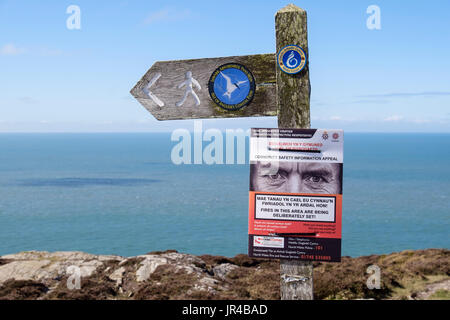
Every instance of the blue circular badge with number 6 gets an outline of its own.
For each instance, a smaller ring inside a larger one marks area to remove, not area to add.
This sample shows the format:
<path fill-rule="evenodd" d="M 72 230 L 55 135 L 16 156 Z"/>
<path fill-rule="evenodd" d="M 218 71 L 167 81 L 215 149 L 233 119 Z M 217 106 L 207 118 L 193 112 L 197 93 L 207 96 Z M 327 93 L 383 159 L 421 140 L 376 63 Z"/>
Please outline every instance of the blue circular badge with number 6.
<path fill-rule="evenodd" d="M 306 54 L 304 50 L 300 47 L 296 45 L 288 45 L 281 49 L 277 56 L 277 63 L 280 69 L 284 72 L 288 74 L 297 74 L 305 68 L 307 60 Z"/>

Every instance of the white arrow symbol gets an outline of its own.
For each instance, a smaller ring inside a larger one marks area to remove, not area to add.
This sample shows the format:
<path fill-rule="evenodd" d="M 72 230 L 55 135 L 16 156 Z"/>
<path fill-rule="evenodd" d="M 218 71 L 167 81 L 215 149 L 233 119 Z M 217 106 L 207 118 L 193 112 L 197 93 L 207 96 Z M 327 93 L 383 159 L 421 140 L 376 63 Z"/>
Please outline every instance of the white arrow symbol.
<path fill-rule="evenodd" d="M 162 107 L 164 106 L 164 102 L 162 101 L 155 95 L 150 91 L 150 89 L 156 82 L 161 76 L 161 73 L 157 73 L 150 81 L 146 87 L 144 89 L 143 87 L 143 92 L 154 102 L 160 107 Z"/>

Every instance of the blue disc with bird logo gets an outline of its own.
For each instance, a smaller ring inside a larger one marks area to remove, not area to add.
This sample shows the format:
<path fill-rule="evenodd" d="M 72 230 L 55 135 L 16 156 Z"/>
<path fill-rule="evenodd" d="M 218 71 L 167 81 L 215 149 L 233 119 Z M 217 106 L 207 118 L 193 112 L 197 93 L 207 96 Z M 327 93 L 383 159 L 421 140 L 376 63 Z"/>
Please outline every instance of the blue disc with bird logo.
<path fill-rule="evenodd" d="M 227 63 L 217 68 L 212 74 L 208 84 L 210 96 L 216 105 L 228 111 L 234 111 L 239 110 L 248 105 L 253 99 L 256 87 L 254 78 L 251 72 L 244 65 L 237 63 Z"/>

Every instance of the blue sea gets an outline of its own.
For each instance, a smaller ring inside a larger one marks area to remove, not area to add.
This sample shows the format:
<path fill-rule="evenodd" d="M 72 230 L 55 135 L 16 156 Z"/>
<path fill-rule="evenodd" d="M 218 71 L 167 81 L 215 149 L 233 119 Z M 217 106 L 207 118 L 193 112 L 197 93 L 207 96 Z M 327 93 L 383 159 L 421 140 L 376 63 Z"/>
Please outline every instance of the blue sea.
<path fill-rule="evenodd" d="M 247 251 L 247 228 L 249 173 L 249 165 L 176 165 L 171 162 L 170 153 L 175 144 L 168 133 L 118 134 L 0 134 L 0 255 L 29 250 L 64 251 L 78 250 L 98 254 L 138 255 L 157 250 L 175 249 L 185 253 L 233 256 Z M 450 134 L 379 134 L 347 133 L 345 137 L 343 213 L 343 255 L 355 256 L 388 253 L 407 249 L 450 248 Z"/>

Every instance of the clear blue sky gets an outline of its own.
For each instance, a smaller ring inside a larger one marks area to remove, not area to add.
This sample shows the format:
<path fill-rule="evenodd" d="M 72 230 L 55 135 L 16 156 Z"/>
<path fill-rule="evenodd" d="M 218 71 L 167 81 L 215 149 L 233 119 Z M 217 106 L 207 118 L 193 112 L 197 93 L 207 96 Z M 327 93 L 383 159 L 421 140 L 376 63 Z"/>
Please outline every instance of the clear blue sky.
<path fill-rule="evenodd" d="M 181 127 L 192 128 L 192 121 L 157 122 L 128 92 L 154 62 L 164 60 L 211 57 L 275 52 L 274 12 L 290 3 L 286 1 L 160 1 L 47 0 L 39 1 L 0 0 L 0 132 L 28 131 L 158 131 Z M 312 127 L 341 128 L 348 131 L 450 132 L 450 0 L 413 1 L 349 0 L 342 1 L 307 0 L 292 2 L 308 11 L 310 63 L 312 90 Z M 206 126 L 231 127 L 276 126 L 276 118 L 217 120 L 206 121 Z M 73 3 L 81 8 L 81 30 L 66 29 L 67 7 Z M 381 8 L 381 30 L 368 30 L 366 8 L 373 3 Z"/>

